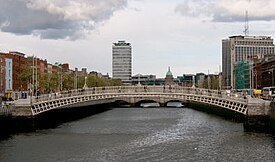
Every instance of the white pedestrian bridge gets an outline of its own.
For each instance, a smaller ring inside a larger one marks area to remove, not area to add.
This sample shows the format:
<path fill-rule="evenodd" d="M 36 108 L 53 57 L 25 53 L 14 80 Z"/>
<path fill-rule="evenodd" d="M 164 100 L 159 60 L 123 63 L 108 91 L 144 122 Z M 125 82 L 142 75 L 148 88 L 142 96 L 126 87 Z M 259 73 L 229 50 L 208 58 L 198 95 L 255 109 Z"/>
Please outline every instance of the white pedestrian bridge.
<path fill-rule="evenodd" d="M 118 86 L 116 87 L 97 87 L 78 90 L 74 90 L 64 91 L 57 93 L 45 94 L 38 97 L 33 97 L 27 101 L 19 100 L 15 102 L 16 108 L 12 115 L 19 116 L 35 116 L 42 113 L 55 109 L 78 107 L 100 104 L 111 103 L 118 101 L 124 101 L 132 105 L 136 105 L 144 101 L 152 101 L 160 103 L 160 105 L 164 105 L 171 101 L 177 101 L 185 103 L 194 102 L 217 106 L 223 108 L 231 110 L 245 115 L 247 111 L 248 101 L 244 95 L 240 93 L 228 93 L 225 91 L 212 90 L 178 86 Z"/>

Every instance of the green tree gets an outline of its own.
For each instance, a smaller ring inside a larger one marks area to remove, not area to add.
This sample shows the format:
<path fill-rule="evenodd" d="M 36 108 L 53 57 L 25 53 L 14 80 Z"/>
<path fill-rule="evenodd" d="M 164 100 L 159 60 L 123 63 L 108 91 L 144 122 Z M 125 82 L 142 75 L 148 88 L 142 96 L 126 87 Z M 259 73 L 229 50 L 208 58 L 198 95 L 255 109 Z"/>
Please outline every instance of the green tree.
<path fill-rule="evenodd" d="M 77 79 L 77 88 L 79 89 L 83 88 L 85 81 L 85 76 L 78 76 Z"/>
<path fill-rule="evenodd" d="M 63 72 L 62 75 L 62 80 L 63 90 L 69 90 L 75 88 L 73 87 L 74 85 L 74 81 L 73 74 L 67 72 Z"/>
<path fill-rule="evenodd" d="M 45 86 L 46 91 L 47 93 L 55 91 L 58 91 L 58 74 L 56 73 L 47 73 L 45 79 L 47 82 Z"/>
<path fill-rule="evenodd" d="M 22 67 L 22 70 L 18 77 L 18 78 L 21 82 L 21 84 L 25 84 L 26 85 L 30 83 L 31 83 L 32 73 L 32 68 L 30 66 L 26 66 L 26 65 Z"/>

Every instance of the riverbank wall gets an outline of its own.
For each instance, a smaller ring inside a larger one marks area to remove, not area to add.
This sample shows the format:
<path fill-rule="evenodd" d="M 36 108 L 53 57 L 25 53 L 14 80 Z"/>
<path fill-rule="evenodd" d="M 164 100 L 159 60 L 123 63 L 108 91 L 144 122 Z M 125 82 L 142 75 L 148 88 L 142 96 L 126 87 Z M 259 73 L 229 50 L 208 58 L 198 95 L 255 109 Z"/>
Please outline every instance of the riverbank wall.
<path fill-rule="evenodd" d="M 269 119 L 270 131 L 273 133 L 271 134 L 275 134 L 275 102 L 271 102 L 270 107 L 269 115 Z"/>

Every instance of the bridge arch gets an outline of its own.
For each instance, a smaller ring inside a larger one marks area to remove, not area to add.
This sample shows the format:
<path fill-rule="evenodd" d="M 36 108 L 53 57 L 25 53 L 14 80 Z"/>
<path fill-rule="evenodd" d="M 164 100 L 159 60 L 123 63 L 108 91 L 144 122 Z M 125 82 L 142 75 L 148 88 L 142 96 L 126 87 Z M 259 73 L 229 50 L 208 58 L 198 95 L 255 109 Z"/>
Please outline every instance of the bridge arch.
<path fill-rule="evenodd" d="M 125 86 L 123 87 L 104 87 L 87 89 L 84 91 L 70 91 L 70 93 L 63 92 L 59 95 L 54 98 L 48 96 L 50 95 L 41 96 L 37 99 L 33 98 L 31 103 L 29 107 L 32 115 L 36 115 L 40 113 L 54 109 L 76 107 L 84 105 L 90 105 L 102 103 L 112 103 L 116 101 L 124 101 L 132 105 L 142 102 L 147 100 L 156 102 L 164 105 L 171 101 L 189 102 L 189 101 L 202 103 L 206 104 L 213 105 L 232 110 L 242 114 L 246 114 L 247 106 L 247 100 L 243 96 L 234 94 L 228 94 L 224 91 L 209 90 L 186 87 L 175 86 L 168 92 L 163 90 L 163 86 L 147 86 L 145 90 L 143 87 L 133 86 Z"/>

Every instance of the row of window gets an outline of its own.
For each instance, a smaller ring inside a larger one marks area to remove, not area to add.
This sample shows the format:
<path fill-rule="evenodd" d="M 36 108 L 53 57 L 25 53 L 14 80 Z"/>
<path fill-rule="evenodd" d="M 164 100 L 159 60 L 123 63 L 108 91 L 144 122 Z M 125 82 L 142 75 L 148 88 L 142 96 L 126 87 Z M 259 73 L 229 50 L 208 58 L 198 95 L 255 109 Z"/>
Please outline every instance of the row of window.
<path fill-rule="evenodd" d="M 113 66 L 120 65 L 127 65 L 131 66 L 131 62 L 113 62 L 112 66 L 113 64 Z"/>
<path fill-rule="evenodd" d="M 126 77 L 131 76 L 132 73 L 130 72 L 113 72 L 113 76 L 128 76 Z"/>
<path fill-rule="evenodd" d="M 273 41 L 236 41 L 235 44 L 238 45 L 256 45 L 261 46 L 259 45 L 266 46 L 274 46 Z"/>
<path fill-rule="evenodd" d="M 112 50 L 113 54 L 115 53 L 119 53 L 124 52 L 131 53 L 131 49 L 125 49 L 127 48 L 123 49 L 114 49 Z"/>
<path fill-rule="evenodd" d="M 116 69 L 112 71 L 114 72 L 112 73 L 119 74 L 127 74 L 131 73 L 131 69 Z"/>
<path fill-rule="evenodd" d="M 124 57 L 122 58 L 127 58 L 131 59 L 132 57 L 128 55 L 124 54 L 120 54 L 122 55 L 113 55 L 112 59 L 113 58 L 114 59 Z"/>
<path fill-rule="evenodd" d="M 118 46 L 120 47 L 116 46 L 118 47 L 113 47 L 113 51 L 116 50 L 130 50 L 131 52 L 131 47 L 127 46 Z"/>
<path fill-rule="evenodd" d="M 115 61 L 113 62 L 123 60 L 127 61 L 131 61 L 132 59 L 128 57 L 113 57 L 113 61 Z"/>
<path fill-rule="evenodd" d="M 125 70 L 123 69 L 131 70 L 133 68 L 130 66 L 112 66 L 112 69 L 115 70 L 123 70 L 121 69 Z"/>
<path fill-rule="evenodd" d="M 131 61 L 127 61 L 123 60 L 121 61 L 115 61 L 114 60 L 113 65 L 131 65 Z"/>
<path fill-rule="evenodd" d="M 267 51 L 271 53 L 274 53 L 274 47 L 236 47 L 235 51 L 236 49 L 236 52 L 242 53 L 241 52 L 245 53 L 246 52 L 256 52 L 260 53 L 263 52 L 267 52 Z"/>

